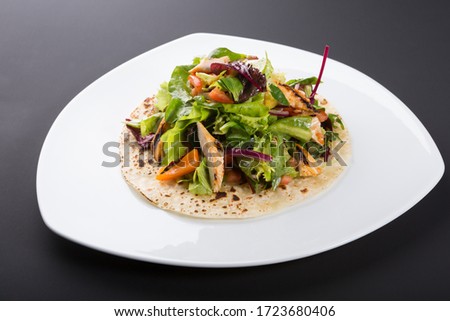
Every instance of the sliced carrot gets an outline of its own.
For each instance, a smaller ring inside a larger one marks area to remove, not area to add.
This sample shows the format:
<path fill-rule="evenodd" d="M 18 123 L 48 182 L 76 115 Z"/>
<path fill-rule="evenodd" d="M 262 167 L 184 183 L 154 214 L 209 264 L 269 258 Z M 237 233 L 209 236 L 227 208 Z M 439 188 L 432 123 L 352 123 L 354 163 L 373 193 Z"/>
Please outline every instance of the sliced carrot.
<path fill-rule="evenodd" d="M 188 153 L 175 165 L 166 171 L 164 173 L 164 168 L 156 177 L 156 179 L 161 181 L 174 180 L 179 178 L 185 175 L 195 171 L 195 170 L 200 164 L 200 160 L 199 153 L 197 149 L 193 149 Z"/>
<path fill-rule="evenodd" d="M 188 80 L 193 88 L 191 93 L 193 97 L 194 96 L 195 96 L 202 92 L 203 85 L 201 80 L 200 78 L 192 74 L 188 76 Z"/>
<path fill-rule="evenodd" d="M 231 104 L 234 102 L 225 92 L 216 87 L 209 93 L 210 100 L 211 99 L 217 102 Z"/>

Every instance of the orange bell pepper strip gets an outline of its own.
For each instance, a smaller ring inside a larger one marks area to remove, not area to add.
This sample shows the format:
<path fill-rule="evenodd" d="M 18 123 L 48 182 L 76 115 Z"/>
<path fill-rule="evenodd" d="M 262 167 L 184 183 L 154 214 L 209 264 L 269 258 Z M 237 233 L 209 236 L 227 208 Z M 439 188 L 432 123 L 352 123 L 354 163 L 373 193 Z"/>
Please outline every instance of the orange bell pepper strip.
<path fill-rule="evenodd" d="M 195 170 L 200 164 L 200 158 L 199 153 L 197 149 L 193 149 L 184 156 L 179 162 L 169 169 L 167 171 L 163 172 L 165 168 L 164 167 L 156 177 L 157 180 L 163 181 L 174 180 L 179 178 L 185 175 L 195 171 Z"/>

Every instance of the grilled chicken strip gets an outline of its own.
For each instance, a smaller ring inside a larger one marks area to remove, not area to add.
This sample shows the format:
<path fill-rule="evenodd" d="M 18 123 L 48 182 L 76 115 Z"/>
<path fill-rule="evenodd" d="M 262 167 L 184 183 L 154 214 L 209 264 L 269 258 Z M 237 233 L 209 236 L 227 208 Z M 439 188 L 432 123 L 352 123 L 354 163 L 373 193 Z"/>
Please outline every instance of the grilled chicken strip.
<path fill-rule="evenodd" d="M 220 142 L 213 137 L 207 130 L 201 122 L 197 123 L 198 134 L 202 151 L 207 160 L 207 164 L 209 172 L 210 180 L 213 192 L 217 192 L 220 190 L 224 176 L 224 153 L 223 148 Z"/>

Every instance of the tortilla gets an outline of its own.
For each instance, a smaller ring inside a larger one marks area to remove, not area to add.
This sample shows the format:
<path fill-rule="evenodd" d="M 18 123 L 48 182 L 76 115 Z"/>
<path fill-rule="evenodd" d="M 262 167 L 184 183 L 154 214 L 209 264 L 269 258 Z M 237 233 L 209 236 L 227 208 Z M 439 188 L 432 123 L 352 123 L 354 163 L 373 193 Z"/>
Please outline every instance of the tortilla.
<path fill-rule="evenodd" d="M 149 163 L 149 152 L 143 152 L 137 144 L 135 139 L 124 125 L 120 138 L 121 169 L 123 176 L 130 186 L 141 194 L 154 205 L 162 209 L 194 217 L 221 219 L 238 219 L 256 217 L 279 211 L 285 208 L 305 202 L 330 187 L 344 171 L 347 166 L 341 166 L 333 156 L 330 166 L 325 166 L 321 174 L 314 177 L 296 178 L 286 186 L 280 187 L 275 190 L 265 190 L 258 194 L 253 194 L 247 184 L 232 186 L 223 184 L 219 193 L 204 196 L 191 194 L 188 190 L 186 185 L 173 182 L 163 182 L 156 180 L 155 176 L 159 170 L 159 167 Z M 130 118 L 139 119 L 150 116 L 157 111 L 154 105 L 155 97 L 150 97 L 143 102 L 131 113 Z M 336 131 L 345 143 L 337 152 L 348 166 L 350 160 L 351 150 L 349 134 L 347 129 Z M 327 112 L 336 113 L 335 109 L 327 102 L 323 100 Z"/>

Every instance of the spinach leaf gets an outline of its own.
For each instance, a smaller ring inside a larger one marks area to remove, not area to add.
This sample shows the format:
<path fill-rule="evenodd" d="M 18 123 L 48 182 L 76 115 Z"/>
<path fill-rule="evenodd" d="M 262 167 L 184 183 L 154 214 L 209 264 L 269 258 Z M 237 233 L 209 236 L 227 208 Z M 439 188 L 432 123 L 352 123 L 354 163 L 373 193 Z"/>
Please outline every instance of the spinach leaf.
<path fill-rule="evenodd" d="M 230 58 L 230 61 L 241 60 L 247 57 L 245 54 L 236 53 L 228 49 L 229 48 L 219 47 L 221 48 L 217 48 L 214 50 L 209 54 L 209 58 L 218 58 L 222 57 L 227 56 Z"/>
<path fill-rule="evenodd" d="M 318 100 L 314 100 L 312 105 L 315 110 L 320 111 L 325 110 L 325 108 L 319 105 L 319 101 Z"/>
<path fill-rule="evenodd" d="M 302 85 L 313 85 L 317 83 L 318 78 L 314 76 L 314 77 L 305 78 L 297 79 L 293 79 L 286 82 L 287 85 L 293 86 L 297 84 Z"/>
<path fill-rule="evenodd" d="M 276 85 L 272 84 L 269 85 L 269 86 L 272 97 L 276 99 L 280 104 L 285 106 L 289 106 L 289 102 L 283 93 Z"/>
<path fill-rule="evenodd" d="M 345 129 L 345 127 L 340 116 L 336 114 L 329 113 L 328 116 L 331 122 L 333 127 L 335 127 L 336 122 L 342 128 L 340 129 Z"/>
<path fill-rule="evenodd" d="M 335 141 L 337 140 L 342 141 L 338 133 L 331 131 L 326 131 L 324 137 L 325 135 L 325 142 L 330 142 Z"/>

